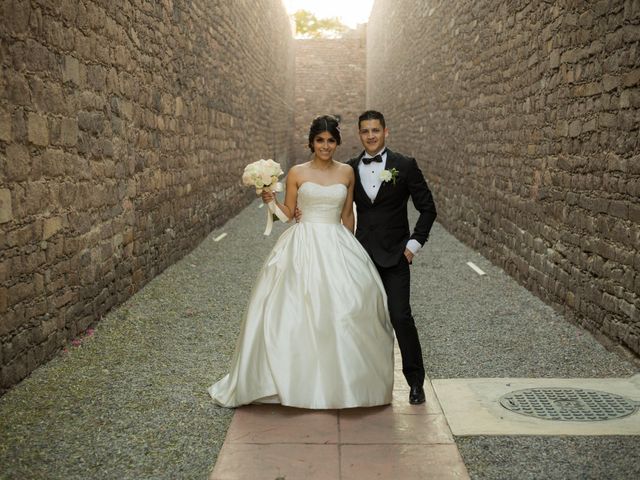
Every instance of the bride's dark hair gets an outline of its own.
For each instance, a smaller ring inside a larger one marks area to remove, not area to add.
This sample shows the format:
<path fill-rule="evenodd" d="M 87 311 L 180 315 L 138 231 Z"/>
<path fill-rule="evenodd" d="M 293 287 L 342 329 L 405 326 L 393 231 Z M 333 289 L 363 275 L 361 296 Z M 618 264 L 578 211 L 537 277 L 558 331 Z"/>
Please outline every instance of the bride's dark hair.
<path fill-rule="evenodd" d="M 316 136 L 326 131 L 331 134 L 336 141 L 337 145 L 341 145 L 341 138 L 338 119 L 330 115 L 324 115 L 315 118 L 312 122 L 310 127 L 308 141 L 308 145 L 311 151 L 314 152 L 313 146 L 313 142 Z"/>

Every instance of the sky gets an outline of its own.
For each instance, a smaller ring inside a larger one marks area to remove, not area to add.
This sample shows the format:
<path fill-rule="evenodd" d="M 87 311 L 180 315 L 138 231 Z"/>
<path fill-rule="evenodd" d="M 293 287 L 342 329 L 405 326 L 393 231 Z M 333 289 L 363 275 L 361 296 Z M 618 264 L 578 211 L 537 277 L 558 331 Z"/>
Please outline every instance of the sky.
<path fill-rule="evenodd" d="M 308 10 L 318 18 L 337 17 L 347 26 L 354 28 L 360 23 L 367 23 L 374 0 L 283 0 L 287 12 L 291 14 L 298 10 Z"/>

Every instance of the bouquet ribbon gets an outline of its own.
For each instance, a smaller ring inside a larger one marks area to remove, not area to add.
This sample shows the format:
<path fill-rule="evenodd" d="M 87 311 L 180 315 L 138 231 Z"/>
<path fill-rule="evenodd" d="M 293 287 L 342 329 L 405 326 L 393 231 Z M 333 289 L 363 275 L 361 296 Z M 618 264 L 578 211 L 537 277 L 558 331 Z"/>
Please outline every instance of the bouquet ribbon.
<path fill-rule="evenodd" d="M 265 237 L 271 234 L 272 229 L 274 221 L 273 220 L 273 214 L 275 214 L 279 220 L 285 223 L 289 222 L 289 218 L 280 210 L 275 201 L 271 200 L 267 205 L 266 213 L 267 215 L 267 224 L 264 233 Z"/>

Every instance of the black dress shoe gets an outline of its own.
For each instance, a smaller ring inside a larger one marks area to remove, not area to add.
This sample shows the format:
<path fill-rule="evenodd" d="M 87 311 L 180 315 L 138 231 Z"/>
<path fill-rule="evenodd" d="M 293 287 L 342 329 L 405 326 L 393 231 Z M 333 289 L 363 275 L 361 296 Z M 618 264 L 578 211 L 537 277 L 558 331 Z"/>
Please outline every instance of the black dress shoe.
<path fill-rule="evenodd" d="M 421 404 L 425 402 L 426 398 L 425 397 L 425 393 L 422 385 L 414 385 L 410 387 L 409 399 L 409 403 L 413 405 Z"/>

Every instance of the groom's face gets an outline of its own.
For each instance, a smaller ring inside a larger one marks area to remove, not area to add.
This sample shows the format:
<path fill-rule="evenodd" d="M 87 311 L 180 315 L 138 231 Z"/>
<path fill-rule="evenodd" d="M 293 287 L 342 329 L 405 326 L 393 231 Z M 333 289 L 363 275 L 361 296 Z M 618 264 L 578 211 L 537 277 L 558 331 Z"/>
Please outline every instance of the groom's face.
<path fill-rule="evenodd" d="M 360 122 L 359 131 L 360 139 L 364 148 L 369 155 L 373 155 L 380 151 L 384 147 L 386 138 L 388 135 L 388 130 L 382 127 L 380 121 L 376 119 L 364 120 Z"/>

